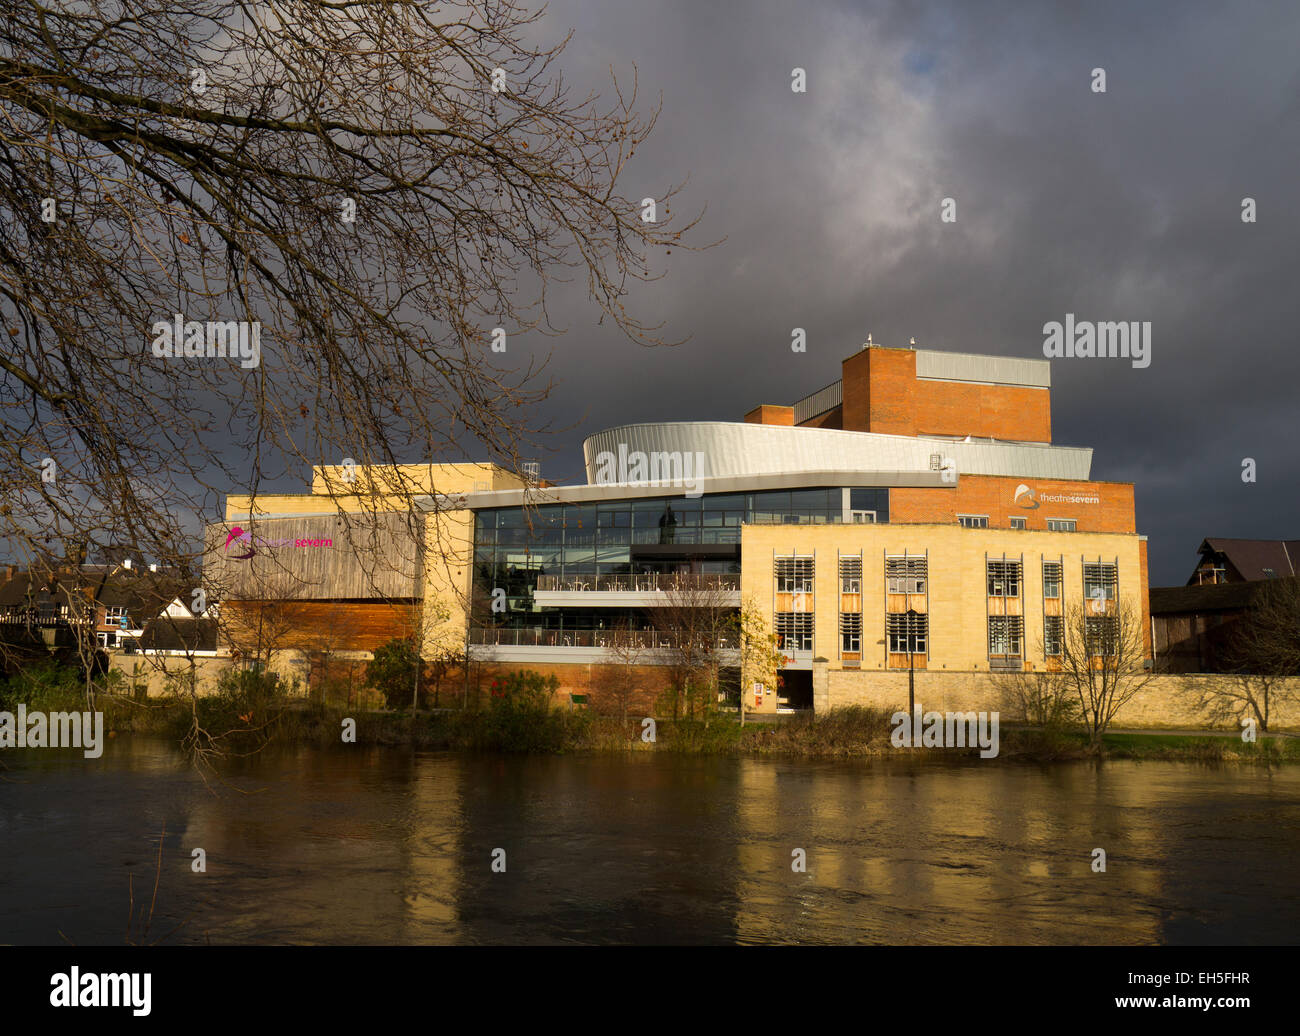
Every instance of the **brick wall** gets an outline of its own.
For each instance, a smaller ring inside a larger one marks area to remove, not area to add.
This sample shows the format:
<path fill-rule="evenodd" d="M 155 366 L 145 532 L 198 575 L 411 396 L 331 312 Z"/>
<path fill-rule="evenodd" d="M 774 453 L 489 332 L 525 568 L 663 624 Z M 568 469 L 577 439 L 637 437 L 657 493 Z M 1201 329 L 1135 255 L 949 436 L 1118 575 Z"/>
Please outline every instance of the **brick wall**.
<path fill-rule="evenodd" d="M 744 422 L 770 425 L 793 426 L 794 422 L 793 406 L 764 404 L 755 408 L 745 415 Z"/>
<path fill-rule="evenodd" d="M 472 698 L 476 689 L 482 700 L 488 697 L 493 680 L 502 678 L 513 672 L 530 670 L 545 676 L 554 675 L 560 683 L 555 699 L 557 704 L 569 704 L 571 694 L 587 695 L 591 707 L 613 711 L 617 703 L 608 690 L 610 682 L 605 663 L 557 663 L 497 662 L 471 665 L 469 689 Z M 632 666 L 633 689 L 629 697 L 629 711 L 650 715 L 657 697 L 670 686 L 668 671 L 662 667 L 648 666 Z M 444 687 L 444 695 L 459 697 L 465 689 L 464 681 Z"/>
<path fill-rule="evenodd" d="M 890 523 L 956 523 L 958 514 L 988 515 L 991 528 L 1010 529 L 1010 517 L 1025 518 L 1027 530 L 1047 530 L 1047 519 L 1075 519 L 1078 532 L 1134 533 L 1135 529 L 1134 486 L 1128 483 L 1031 479 L 995 476 L 963 475 L 959 474 L 956 488 L 893 488 L 890 492 Z M 1025 508 L 1016 503 L 1015 492 L 1020 484 L 1027 484 L 1037 495 L 1078 495 L 1099 497 L 1099 503 L 1041 502 L 1037 508 Z"/>
<path fill-rule="evenodd" d="M 860 351 L 842 362 L 843 429 L 910 436 L 923 435 L 975 436 L 1039 442 L 1051 442 L 1050 389 L 916 379 L 916 353 L 912 350 L 874 347 Z"/>
<path fill-rule="evenodd" d="M 838 406 L 832 409 L 801 423 L 798 427 L 842 429 L 842 407 Z"/>

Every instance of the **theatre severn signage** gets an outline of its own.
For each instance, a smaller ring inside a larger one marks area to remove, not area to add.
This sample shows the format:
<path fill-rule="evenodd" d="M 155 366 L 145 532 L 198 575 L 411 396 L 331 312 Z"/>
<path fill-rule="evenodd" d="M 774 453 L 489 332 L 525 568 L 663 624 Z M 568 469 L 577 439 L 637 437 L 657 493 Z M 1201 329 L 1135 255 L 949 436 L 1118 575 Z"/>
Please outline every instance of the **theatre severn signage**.
<path fill-rule="evenodd" d="M 1100 503 L 1100 498 L 1095 495 L 1083 493 L 1041 493 L 1035 489 L 1025 484 L 1020 484 L 1016 489 L 1014 495 L 1014 502 L 1019 506 L 1026 509 L 1037 509 L 1041 503 L 1063 503 L 1095 505 Z"/>

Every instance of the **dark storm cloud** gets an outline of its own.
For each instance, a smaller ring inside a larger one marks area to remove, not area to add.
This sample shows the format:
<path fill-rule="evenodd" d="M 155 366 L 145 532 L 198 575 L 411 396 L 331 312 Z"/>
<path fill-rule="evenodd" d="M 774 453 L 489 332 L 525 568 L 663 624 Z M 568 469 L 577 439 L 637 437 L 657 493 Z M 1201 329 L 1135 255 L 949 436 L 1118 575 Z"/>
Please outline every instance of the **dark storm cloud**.
<path fill-rule="evenodd" d="M 1064 359 L 1053 361 L 1054 439 L 1095 448 L 1093 477 L 1137 483 L 1139 529 L 1151 537 L 1152 584 L 1182 583 L 1204 535 L 1294 537 L 1300 524 L 1300 461 L 1295 457 L 1298 305 L 1295 255 L 1300 221 L 1293 198 L 1300 147 L 1300 84 L 1295 65 L 1300 9 L 1276 5 L 1102 4 L 717 4 L 558 0 L 541 27 L 577 30 L 563 67 L 576 83 L 596 86 L 610 63 L 623 73 L 638 65 L 643 96 L 664 95 L 657 133 L 639 154 L 625 191 L 640 198 L 690 174 L 680 211 L 709 207 L 699 238 L 727 240 L 707 253 L 664 256 L 665 279 L 635 291 L 629 304 L 692 340 L 673 349 L 641 349 L 593 324 L 576 288 L 559 308 L 570 334 L 548 342 L 559 387 L 549 403 L 558 422 L 582 425 L 556 438 L 547 474 L 579 479 L 581 437 L 602 427 L 630 421 L 736 419 L 758 402 L 788 403 L 838 377 L 839 361 L 872 334 L 879 343 L 1042 357 L 1043 323 L 1063 318 L 1152 321 L 1152 364 L 1136 370 L 1126 360 Z M 808 354 L 789 351 L 793 327 L 809 331 Z M 1259 462 L 1258 484 L 1240 482 L 1243 457 Z M 789 90 L 794 66 L 808 70 L 807 94 Z M 1241 199 L 1258 201 L 1258 223 L 1241 223 Z M 958 204 L 955 225 L 938 219 L 944 196 Z M 1106 70 L 1107 93 L 1089 89 L 1094 67 Z"/>

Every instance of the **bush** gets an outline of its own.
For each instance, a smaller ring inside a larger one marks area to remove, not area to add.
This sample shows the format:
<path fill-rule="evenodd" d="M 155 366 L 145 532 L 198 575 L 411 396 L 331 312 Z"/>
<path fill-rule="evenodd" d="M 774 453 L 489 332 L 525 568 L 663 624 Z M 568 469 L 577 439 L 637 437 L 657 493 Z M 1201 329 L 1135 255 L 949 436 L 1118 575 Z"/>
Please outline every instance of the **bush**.
<path fill-rule="evenodd" d="M 369 685 L 382 693 L 389 708 L 399 710 L 408 707 L 412 700 L 419 660 L 412 643 L 408 640 L 398 638 L 390 641 L 375 650 L 373 659 L 366 667 L 366 680 Z"/>
<path fill-rule="evenodd" d="M 12 674 L 9 679 L 0 684 L 0 710 L 13 712 L 19 704 L 25 704 L 30 709 L 44 711 L 84 710 L 86 706 L 83 680 L 78 669 L 52 661 L 40 661 Z"/>
<path fill-rule="evenodd" d="M 256 665 L 251 668 L 226 670 L 219 678 L 215 694 L 197 699 L 200 724 L 215 738 L 234 732 L 256 735 L 254 740 L 265 742 L 282 716 L 288 695 L 298 692 L 298 680 L 288 684 L 276 673 Z"/>
<path fill-rule="evenodd" d="M 556 708 L 553 700 L 560 684 L 554 675 L 544 677 L 533 671 L 518 671 L 492 682 L 487 711 L 470 721 L 476 723 L 475 747 L 516 752 L 558 752 L 583 744 L 589 732 L 589 716 L 584 712 Z"/>

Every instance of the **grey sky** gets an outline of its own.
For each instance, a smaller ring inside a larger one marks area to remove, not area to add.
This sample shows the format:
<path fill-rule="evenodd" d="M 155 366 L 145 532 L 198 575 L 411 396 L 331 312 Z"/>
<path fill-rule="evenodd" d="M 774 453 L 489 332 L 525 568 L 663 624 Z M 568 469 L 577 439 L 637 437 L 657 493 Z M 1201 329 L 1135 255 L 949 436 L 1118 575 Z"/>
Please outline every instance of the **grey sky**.
<path fill-rule="evenodd" d="M 1042 357 L 1043 323 L 1063 318 L 1152 321 L 1152 364 L 1143 371 L 1118 358 L 1053 361 L 1054 439 L 1095 448 L 1093 477 L 1137 483 L 1138 529 L 1150 536 L 1153 585 L 1184 582 L 1203 536 L 1295 537 L 1300 509 L 1296 259 L 1300 222 L 1293 195 L 1300 155 L 1300 7 L 1272 4 L 1023 4 L 645 3 L 628 0 L 554 0 L 542 28 L 577 31 L 562 67 L 577 87 L 599 84 L 609 63 L 629 74 L 635 61 L 644 97 L 663 95 L 663 114 L 624 188 L 627 196 L 651 195 L 690 174 L 681 209 L 709 208 L 698 239 L 728 239 L 707 253 L 666 256 L 664 280 L 634 292 L 628 307 L 668 320 L 668 331 L 693 338 L 674 349 L 643 349 L 598 326 L 576 287 L 557 309 L 569 334 L 545 341 L 559 385 L 545 412 L 573 430 L 556 436 L 543 473 L 561 480 L 581 478 L 580 439 L 596 429 L 631 421 L 737 419 L 759 402 L 788 403 L 838 377 L 840 361 L 871 334 L 878 343 Z M 808 354 L 790 352 L 790 331 L 808 329 Z M 1258 223 L 1240 221 L 1242 197 L 1257 199 Z M 794 66 L 808 70 L 807 94 L 789 90 Z M 1258 483 L 1241 483 L 1243 457 L 1258 461 Z M 939 221 L 943 197 L 956 199 L 957 223 Z M 1089 88 L 1094 67 L 1106 70 L 1107 93 Z"/>

